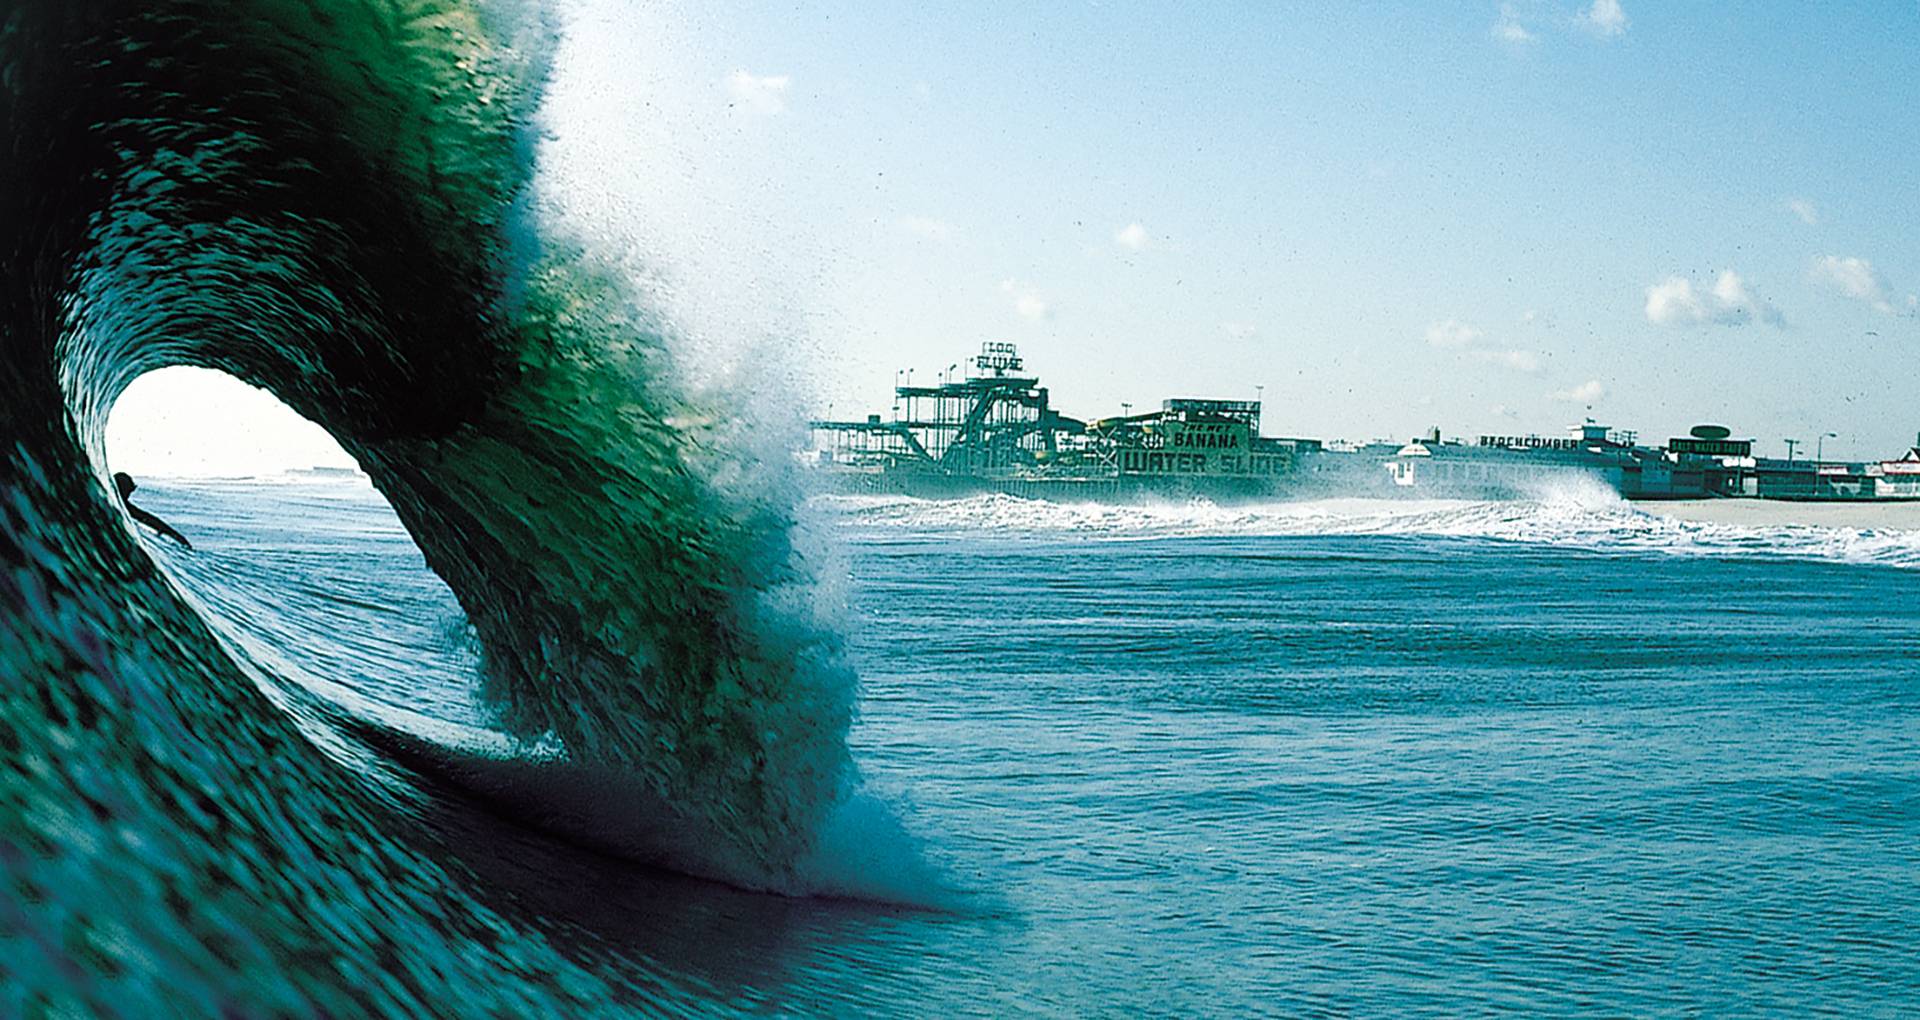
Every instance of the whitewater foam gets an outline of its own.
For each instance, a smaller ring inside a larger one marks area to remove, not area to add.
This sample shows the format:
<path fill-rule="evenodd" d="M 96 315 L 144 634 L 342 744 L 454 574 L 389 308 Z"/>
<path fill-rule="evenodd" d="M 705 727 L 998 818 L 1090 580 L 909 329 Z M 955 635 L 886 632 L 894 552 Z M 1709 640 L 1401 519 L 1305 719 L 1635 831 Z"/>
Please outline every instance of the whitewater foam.
<path fill-rule="evenodd" d="M 1624 500 L 1580 490 L 1511 501 L 1339 499 L 1224 506 L 1205 500 L 1135 504 L 1061 503 L 997 494 L 933 501 L 902 496 L 817 496 L 815 509 L 873 537 L 934 532 L 980 532 L 1007 536 L 1072 534 L 1118 541 L 1169 537 L 1385 535 L 1429 536 L 1546 544 L 1595 552 L 1794 558 L 1920 569 L 1920 530 L 1831 527 L 1796 524 L 1755 526 L 1682 520 L 1646 511 Z"/>

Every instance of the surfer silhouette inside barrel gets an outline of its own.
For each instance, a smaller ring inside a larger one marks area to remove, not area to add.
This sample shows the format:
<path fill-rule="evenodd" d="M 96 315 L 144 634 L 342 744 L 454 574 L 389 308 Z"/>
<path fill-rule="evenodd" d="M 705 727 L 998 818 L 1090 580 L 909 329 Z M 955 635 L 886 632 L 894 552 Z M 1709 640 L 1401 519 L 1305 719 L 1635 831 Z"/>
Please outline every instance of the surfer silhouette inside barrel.
<path fill-rule="evenodd" d="M 124 472 L 116 472 L 113 477 L 121 502 L 133 519 L 160 534 L 173 539 L 188 549 L 192 548 L 190 541 L 183 535 L 156 515 L 132 504 L 129 497 L 138 486 L 130 475 Z"/>

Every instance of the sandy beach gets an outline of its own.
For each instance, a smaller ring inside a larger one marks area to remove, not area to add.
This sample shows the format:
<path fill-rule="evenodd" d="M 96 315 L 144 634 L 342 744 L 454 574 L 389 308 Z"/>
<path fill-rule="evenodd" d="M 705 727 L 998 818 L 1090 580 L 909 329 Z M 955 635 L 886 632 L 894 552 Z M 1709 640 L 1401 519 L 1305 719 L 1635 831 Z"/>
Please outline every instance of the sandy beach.
<path fill-rule="evenodd" d="M 1853 502 L 1821 503 L 1750 499 L 1717 499 L 1637 502 L 1634 506 L 1646 512 L 1688 521 L 1757 527 L 1789 525 L 1805 525 L 1846 528 L 1920 530 L 1920 501 L 1884 503 Z"/>

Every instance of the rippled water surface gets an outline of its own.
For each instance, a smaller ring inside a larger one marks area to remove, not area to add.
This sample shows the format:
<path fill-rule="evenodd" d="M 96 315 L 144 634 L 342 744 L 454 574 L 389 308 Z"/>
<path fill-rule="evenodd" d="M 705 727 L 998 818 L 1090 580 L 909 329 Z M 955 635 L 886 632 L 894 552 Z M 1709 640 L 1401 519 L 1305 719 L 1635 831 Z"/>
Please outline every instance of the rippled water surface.
<path fill-rule="evenodd" d="M 917 853 L 940 871 L 900 904 L 764 897 L 650 872 L 541 834 L 535 820 L 482 803 L 428 767 L 415 782 L 431 804 L 416 823 L 464 833 L 478 882 L 601 969 L 666 977 L 633 1011 L 734 1012 L 1447 1015 L 1483 1013 L 1911 1015 L 1920 1002 L 1920 573 L 1911 569 L 1912 534 L 1674 526 L 1617 506 L 1279 507 L 1259 514 L 1173 507 L 1148 520 L 1094 508 L 831 502 L 815 508 L 829 546 L 843 550 L 847 627 L 864 684 L 854 752 L 866 782 L 912 835 L 876 823 L 867 868 Z M 478 666 L 457 607 L 370 488 L 354 480 L 146 484 L 138 497 L 196 539 L 196 553 L 148 545 L 226 637 L 258 662 L 375 724 L 443 743 L 487 730 L 468 688 Z M 1312 526 L 1249 526 L 1248 519 L 1313 520 Z"/>

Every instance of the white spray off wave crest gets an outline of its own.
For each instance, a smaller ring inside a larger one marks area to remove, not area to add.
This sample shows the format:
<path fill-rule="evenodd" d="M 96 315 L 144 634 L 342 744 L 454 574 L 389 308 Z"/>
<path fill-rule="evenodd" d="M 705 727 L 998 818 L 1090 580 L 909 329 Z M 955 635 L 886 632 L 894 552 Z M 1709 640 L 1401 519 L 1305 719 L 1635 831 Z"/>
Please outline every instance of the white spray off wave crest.
<path fill-rule="evenodd" d="M 793 264 L 805 260 L 812 241 L 783 230 L 778 209 L 787 198 L 766 138 L 715 122 L 715 84 L 703 56 L 716 51 L 711 26 L 686 12 L 585 2 L 571 7 L 541 116 L 546 125 L 536 182 L 540 209 L 636 287 L 646 321 L 672 355 L 669 370 L 698 420 L 674 422 L 699 432 L 706 455 L 698 466 L 717 487 L 760 505 L 792 507 L 798 500 L 790 453 L 804 444 L 804 363 L 808 298 Z M 820 811 L 811 846 L 774 887 L 786 893 L 838 895 L 925 905 L 945 903 L 947 889 L 889 803 L 868 788 L 841 745 L 815 769 L 840 773 L 835 802 Z M 810 637 L 837 632 L 846 594 L 830 580 L 845 574 L 836 546 L 789 512 L 781 523 L 803 581 L 762 590 L 744 625 L 767 647 L 800 649 L 808 659 L 794 667 L 802 683 L 840 689 L 795 697 L 793 711 L 804 716 L 821 696 L 853 706 L 858 682 L 837 645 L 824 648 Z M 735 869 L 704 867 L 700 847 L 680 844 L 625 795 L 570 798 L 560 827 L 627 852 L 666 849 L 671 864 L 732 879 Z M 623 785 L 617 777 L 574 775 L 535 784 L 581 781 L 603 793 Z M 804 733 L 810 722 L 802 716 L 780 730 Z"/>

